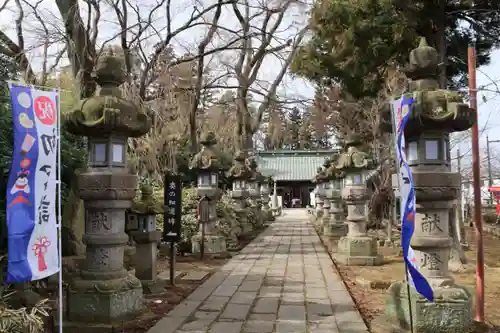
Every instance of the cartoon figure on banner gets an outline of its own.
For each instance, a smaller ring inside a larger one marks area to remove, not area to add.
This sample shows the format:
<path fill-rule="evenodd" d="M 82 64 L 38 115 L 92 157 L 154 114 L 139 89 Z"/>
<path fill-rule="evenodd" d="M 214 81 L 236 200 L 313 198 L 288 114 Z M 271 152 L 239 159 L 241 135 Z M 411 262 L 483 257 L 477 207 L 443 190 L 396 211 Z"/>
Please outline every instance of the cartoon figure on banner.
<path fill-rule="evenodd" d="M 38 271 L 41 272 L 46 271 L 47 267 L 45 260 L 45 254 L 50 246 L 51 244 L 47 237 L 43 236 L 38 238 L 36 243 L 33 245 L 32 249 L 35 255 L 38 259 Z"/>
<path fill-rule="evenodd" d="M 14 194 L 18 192 L 23 192 L 27 194 L 30 193 L 30 189 L 28 181 L 29 170 L 24 172 L 24 170 L 19 172 L 18 172 L 16 181 L 13 188 L 10 190 L 11 194 Z"/>
<path fill-rule="evenodd" d="M 27 170 L 31 166 L 31 161 L 25 157 L 20 163 L 21 170 L 17 174 L 17 178 L 15 182 L 13 187 L 11 188 L 10 193 L 13 194 L 19 193 L 9 205 L 10 206 L 17 204 L 23 203 L 32 204 L 28 200 L 23 194 L 26 195 L 30 193 L 30 187 L 28 177 L 31 171 Z"/>

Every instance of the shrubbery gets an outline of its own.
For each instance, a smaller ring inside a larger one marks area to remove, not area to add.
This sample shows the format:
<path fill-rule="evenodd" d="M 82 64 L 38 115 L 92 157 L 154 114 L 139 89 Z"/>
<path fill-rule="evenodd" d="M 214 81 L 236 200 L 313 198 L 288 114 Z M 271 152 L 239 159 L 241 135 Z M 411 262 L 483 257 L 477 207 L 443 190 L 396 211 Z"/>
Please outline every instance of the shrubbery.
<path fill-rule="evenodd" d="M 218 218 L 215 227 L 220 234 L 227 238 L 231 238 L 233 234 L 237 234 L 241 231 L 240 227 L 246 220 L 255 227 L 257 223 L 257 217 L 252 209 L 246 209 L 238 215 L 235 208 L 236 204 L 235 200 L 231 198 L 229 194 L 224 193 L 221 198 L 217 203 L 216 209 Z M 196 195 L 194 187 L 185 187 L 182 192 L 182 217 L 181 241 L 178 245 L 182 252 L 189 252 L 191 248 L 191 238 L 196 235 L 199 230 L 199 224 L 196 212 L 199 199 Z M 156 186 L 155 193 L 159 200 L 163 200 L 163 189 Z M 159 230 L 163 230 L 163 216 L 157 216 L 157 225 Z"/>

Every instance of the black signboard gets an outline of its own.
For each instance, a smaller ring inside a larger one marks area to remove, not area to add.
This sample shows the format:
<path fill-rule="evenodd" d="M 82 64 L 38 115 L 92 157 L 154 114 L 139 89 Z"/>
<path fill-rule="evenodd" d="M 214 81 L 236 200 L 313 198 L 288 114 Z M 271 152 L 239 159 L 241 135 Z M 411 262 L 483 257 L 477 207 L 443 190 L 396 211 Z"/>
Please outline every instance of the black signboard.
<path fill-rule="evenodd" d="M 163 240 L 167 242 L 177 242 L 180 240 L 181 226 L 181 213 L 182 191 L 182 186 L 181 177 L 178 175 L 168 175 L 165 177 L 164 190 L 164 217 Z"/>

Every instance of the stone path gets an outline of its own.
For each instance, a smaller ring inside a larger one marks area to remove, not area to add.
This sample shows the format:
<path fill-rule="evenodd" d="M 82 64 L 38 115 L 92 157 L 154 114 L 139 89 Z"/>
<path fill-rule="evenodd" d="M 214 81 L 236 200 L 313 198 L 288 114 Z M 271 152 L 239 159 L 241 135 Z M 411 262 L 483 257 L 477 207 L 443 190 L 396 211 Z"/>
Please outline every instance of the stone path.
<path fill-rule="evenodd" d="M 368 331 L 347 290 L 308 220 L 306 210 L 285 210 L 285 215 L 279 219 L 217 272 L 149 330 L 148 333 L 274 333 L 355 333 Z"/>

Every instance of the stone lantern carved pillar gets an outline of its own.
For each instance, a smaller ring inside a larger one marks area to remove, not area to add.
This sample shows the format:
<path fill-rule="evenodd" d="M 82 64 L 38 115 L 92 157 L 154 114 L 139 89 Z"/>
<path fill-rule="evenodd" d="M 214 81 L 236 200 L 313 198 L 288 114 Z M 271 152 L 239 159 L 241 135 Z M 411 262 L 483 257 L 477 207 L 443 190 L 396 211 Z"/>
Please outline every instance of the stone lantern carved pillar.
<path fill-rule="evenodd" d="M 328 198 L 330 202 L 330 220 L 323 225 L 324 235 L 327 237 L 330 244 L 339 239 L 347 234 L 347 226 L 344 222 L 344 211 L 341 193 L 342 187 L 341 189 L 342 180 L 344 176 L 344 172 L 338 169 L 336 164 L 339 157 L 338 155 L 333 158 L 330 166 L 326 171 L 326 172 L 330 180 L 330 190 L 328 193 Z"/>
<path fill-rule="evenodd" d="M 449 332 L 464 332 L 472 323 L 472 301 L 469 292 L 463 287 L 456 285 L 448 270 L 448 262 L 452 240 L 449 235 L 450 213 L 454 201 L 460 193 L 460 175 L 451 171 L 450 160 L 449 133 L 466 130 L 472 127 L 474 119 L 474 112 L 463 100 L 459 92 L 439 89 L 437 80 L 438 64 L 438 52 L 433 48 L 428 46 L 426 40 L 422 38 L 420 46 L 410 52 L 410 65 L 405 72 L 410 81 L 410 92 L 404 96 L 414 100 L 409 119 L 404 130 L 406 142 L 406 156 L 412 172 L 416 195 L 416 207 L 415 230 L 411 244 L 421 271 L 427 279 L 434 291 L 435 303 L 430 303 L 412 290 L 412 313 L 416 331 Z M 389 290 L 389 297 L 386 312 L 395 324 L 404 326 L 409 324 L 409 313 L 407 305 L 407 288 L 403 281 L 392 284 Z"/>
<path fill-rule="evenodd" d="M 257 222 L 257 227 L 262 226 L 263 222 L 263 216 L 261 208 L 261 200 L 260 185 L 264 177 L 257 170 L 257 163 L 254 156 L 250 156 L 246 161 L 247 165 L 251 171 L 251 176 L 248 185 L 250 198 L 250 202 L 251 206 L 254 210 L 256 216 Z"/>
<path fill-rule="evenodd" d="M 136 244 L 136 249 L 134 261 L 135 265 L 135 275 L 142 283 L 144 292 L 151 293 L 159 293 L 164 291 L 164 285 L 157 280 L 156 260 L 157 258 L 157 245 L 161 238 L 161 231 L 157 231 L 156 226 L 156 215 L 163 214 L 164 210 L 162 203 L 157 200 L 153 197 L 153 190 L 151 186 L 145 184 L 141 186 L 141 196 L 139 200 L 133 203 L 129 213 L 135 215 L 138 227 L 130 232 Z"/>
<path fill-rule="evenodd" d="M 232 197 L 237 202 L 236 213 L 240 215 L 240 220 L 242 221 L 241 230 L 242 234 L 248 233 L 252 231 L 252 226 L 247 220 L 243 218 L 243 211 L 246 207 L 246 200 L 249 196 L 249 192 L 247 188 L 247 185 L 251 176 L 251 171 L 248 167 L 245 162 L 245 156 L 243 152 L 240 151 L 235 154 L 233 164 L 227 173 L 228 178 L 232 181 Z"/>
<path fill-rule="evenodd" d="M 137 176 L 129 173 L 127 166 L 127 138 L 132 137 L 140 137 L 150 130 L 150 121 L 140 107 L 121 97 L 119 86 L 126 78 L 123 59 L 114 56 L 111 52 L 101 55 L 96 66 L 96 81 L 100 88 L 96 96 L 82 100 L 74 110 L 67 115 L 65 122 L 67 130 L 75 135 L 88 137 L 88 169 L 78 175 L 78 195 L 84 201 L 86 213 L 84 242 L 86 246 L 85 264 L 80 273 L 70 284 L 67 302 L 68 306 L 67 320 L 79 322 L 107 323 L 137 315 L 142 309 L 143 293 L 140 281 L 124 269 L 124 248 L 128 240 L 125 230 L 125 211 L 130 208 L 136 192 Z"/>
<path fill-rule="evenodd" d="M 338 252 L 336 255 L 336 259 L 343 264 L 356 266 L 375 265 L 381 264 L 383 258 L 377 254 L 377 245 L 376 240 L 367 234 L 368 202 L 371 195 L 366 183 L 366 174 L 373 166 L 374 162 L 368 153 L 364 152 L 361 140 L 357 135 L 351 135 L 345 143 L 345 150 L 338 159 L 336 167 L 340 172 L 345 172 L 344 187 L 341 193 L 342 199 L 346 202 L 348 211 L 346 222 L 348 226 L 348 231 L 346 236 L 340 238 L 338 245 Z"/>
<path fill-rule="evenodd" d="M 217 149 L 215 136 L 213 132 L 203 133 L 200 142 L 202 149 L 193 158 L 190 165 L 190 169 L 198 173 L 198 180 L 196 192 L 199 198 L 209 197 L 209 222 L 205 226 L 204 252 L 214 254 L 225 253 L 227 249 L 225 237 L 219 234 L 215 228 L 215 224 L 217 220 L 217 213 L 216 208 L 217 202 L 221 197 L 222 191 L 218 188 L 219 176 L 223 168 L 219 159 L 220 153 Z M 192 242 L 192 249 L 193 253 L 200 253 L 200 248 L 202 236 L 202 227 L 200 224 L 198 234 L 193 237 Z"/>

